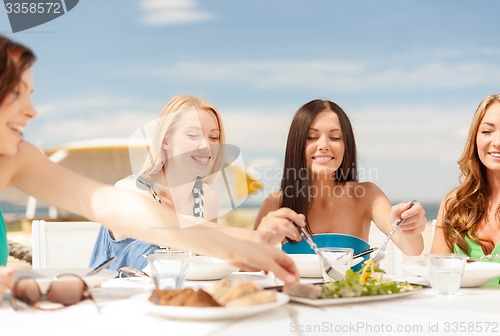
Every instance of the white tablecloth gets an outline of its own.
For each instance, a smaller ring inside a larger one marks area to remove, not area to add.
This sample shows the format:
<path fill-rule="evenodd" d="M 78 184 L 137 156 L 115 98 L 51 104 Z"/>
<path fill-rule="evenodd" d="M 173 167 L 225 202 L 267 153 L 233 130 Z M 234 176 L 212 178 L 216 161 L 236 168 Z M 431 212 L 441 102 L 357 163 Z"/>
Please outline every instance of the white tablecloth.
<path fill-rule="evenodd" d="M 264 313 L 243 318 L 213 321 L 196 321 L 176 320 L 150 313 L 146 302 L 139 302 L 136 296 L 128 297 L 151 290 L 144 286 L 119 285 L 119 281 L 114 280 L 93 291 L 101 312 L 88 300 L 77 305 L 56 311 L 44 312 L 29 309 L 16 313 L 5 300 L 0 306 L 1 335 L 36 335 L 41 333 L 52 336 L 61 335 L 209 335 L 263 336 L 268 335 L 446 335 L 500 335 L 500 313 L 495 309 L 500 301 L 500 287 L 461 289 L 458 295 L 450 296 L 438 296 L 430 289 L 426 289 L 416 294 L 391 300 L 318 307 L 292 303 Z M 261 285 L 274 285 L 274 280 L 259 273 L 243 274 L 244 280 L 252 280 Z M 205 282 L 187 282 L 188 287 L 207 283 Z M 294 312 L 296 319 L 291 318 Z"/>

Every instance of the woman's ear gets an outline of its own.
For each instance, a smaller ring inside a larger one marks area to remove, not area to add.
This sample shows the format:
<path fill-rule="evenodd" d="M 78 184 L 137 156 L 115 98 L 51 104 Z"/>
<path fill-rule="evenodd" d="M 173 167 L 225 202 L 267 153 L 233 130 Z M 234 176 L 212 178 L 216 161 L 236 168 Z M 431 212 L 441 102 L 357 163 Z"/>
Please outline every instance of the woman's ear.
<path fill-rule="evenodd" d="M 161 147 L 163 148 L 161 149 L 167 150 L 168 148 L 168 143 L 166 142 L 164 142 Z"/>

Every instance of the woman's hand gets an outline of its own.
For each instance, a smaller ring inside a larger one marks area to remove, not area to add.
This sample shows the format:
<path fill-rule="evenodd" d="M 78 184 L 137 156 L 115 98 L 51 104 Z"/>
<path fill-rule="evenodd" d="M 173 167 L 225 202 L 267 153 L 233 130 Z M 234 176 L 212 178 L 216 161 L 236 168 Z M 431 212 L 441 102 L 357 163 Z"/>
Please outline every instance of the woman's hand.
<path fill-rule="evenodd" d="M 266 273 L 271 272 L 277 277 L 281 279 L 286 284 L 298 282 L 300 278 L 298 271 L 292 259 L 284 252 L 276 247 L 245 241 L 238 242 L 239 248 L 233 251 L 232 257 L 227 260 L 233 265 L 236 266 L 245 271 L 263 271 Z M 248 244 L 248 246 L 243 245 Z"/>
<path fill-rule="evenodd" d="M 12 276 L 15 272 L 17 269 L 13 267 L 0 267 L 0 295 L 4 295 L 2 294 L 9 289 L 9 290 L 13 288 L 14 282 Z"/>
<path fill-rule="evenodd" d="M 400 203 L 396 205 L 391 208 L 390 219 L 390 223 L 395 223 L 399 218 L 403 218 L 404 220 L 401 224 L 398 230 L 401 234 L 406 235 L 412 236 L 421 234 L 425 229 L 426 224 L 427 220 L 425 216 L 425 211 L 420 203 L 416 202 L 411 208 L 409 203 Z"/>
<path fill-rule="evenodd" d="M 281 208 L 277 210 L 268 212 L 262 219 L 256 231 L 257 231 L 260 242 L 271 245 L 275 245 L 281 242 L 285 237 L 297 241 L 301 241 L 301 236 L 294 223 L 299 226 L 305 227 L 305 216 L 301 214 L 298 214 L 294 211 L 288 208 Z"/>

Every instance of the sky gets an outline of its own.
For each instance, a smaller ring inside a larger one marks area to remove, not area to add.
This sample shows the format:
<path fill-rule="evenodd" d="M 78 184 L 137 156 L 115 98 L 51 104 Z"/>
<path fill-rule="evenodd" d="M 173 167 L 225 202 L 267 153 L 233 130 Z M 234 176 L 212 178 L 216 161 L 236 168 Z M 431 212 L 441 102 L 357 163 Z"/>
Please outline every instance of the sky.
<path fill-rule="evenodd" d="M 316 98 L 332 100 L 344 109 L 352 122 L 357 142 L 361 179 L 376 183 L 393 203 L 415 199 L 424 202 L 439 202 L 459 181 L 457 161 L 463 149 L 472 115 L 480 101 L 487 95 L 500 92 L 500 37 L 498 25 L 500 2 L 493 0 L 370 0 L 250 0 L 81 0 L 76 7 L 57 19 L 22 32 L 12 33 L 5 10 L 0 10 L 0 33 L 32 48 L 38 57 L 34 67 L 35 91 L 32 97 L 39 115 L 25 130 L 26 139 L 43 148 L 55 147 L 71 141 L 111 137 L 126 137 L 138 126 L 156 117 L 164 103 L 177 94 L 189 94 L 203 97 L 217 107 L 222 114 L 228 142 L 239 147 L 248 172 L 265 184 L 254 200 L 258 201 L 278 188 L 288 128 L 294 113 L 305 103 Z"/>

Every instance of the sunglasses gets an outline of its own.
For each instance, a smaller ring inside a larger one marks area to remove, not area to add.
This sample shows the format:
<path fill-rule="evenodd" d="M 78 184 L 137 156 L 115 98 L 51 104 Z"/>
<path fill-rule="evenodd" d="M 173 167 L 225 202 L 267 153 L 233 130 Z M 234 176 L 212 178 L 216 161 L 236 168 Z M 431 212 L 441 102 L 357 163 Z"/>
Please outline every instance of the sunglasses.
<path fill-rule="evenodd" d="M 89 287 L 80 276 L 72 274 L 62 274 L 53 278 L 47 286 L 47 283 L 35 281 L 37 279 L 30 277 L 24 277 L 17 280 L 14 285 L 11 292 L 10 303 L 14 310 L 20 310 L 26 306 L 41 310 L 55 310 L 64 308 L 78 303 L 87 299 L 91 300 L 99 311 L 99 308 L 92 296 Z M 42 291 L 41 287 L 47 289 Z"/>

